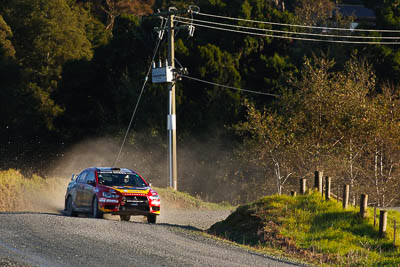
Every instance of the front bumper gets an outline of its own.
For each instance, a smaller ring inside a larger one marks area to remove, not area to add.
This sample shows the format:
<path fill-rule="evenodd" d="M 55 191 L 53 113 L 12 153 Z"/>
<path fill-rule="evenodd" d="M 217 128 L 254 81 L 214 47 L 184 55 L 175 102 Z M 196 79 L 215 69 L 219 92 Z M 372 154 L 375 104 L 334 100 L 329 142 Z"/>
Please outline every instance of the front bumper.
<path fill-rule="evenodd" d="M 99 210 L 105 213 L 110 213 L 114 215 L 160 215 L 160 200 L 150 200 L 150 199 L 135 201 L 127 201 L 123 202 L 119 199 L 115 199 L 99 198 Z"/>

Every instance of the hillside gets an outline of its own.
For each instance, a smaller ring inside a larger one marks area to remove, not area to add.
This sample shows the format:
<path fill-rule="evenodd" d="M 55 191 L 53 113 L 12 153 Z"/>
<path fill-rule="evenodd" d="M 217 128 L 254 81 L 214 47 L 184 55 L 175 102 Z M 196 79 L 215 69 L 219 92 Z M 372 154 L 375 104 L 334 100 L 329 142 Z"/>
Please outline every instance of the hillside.
<path fill-rule="evenodd" d="M 207 232 L 243 245 L 247 245 L 262 251 L 273 251 L 288 257 L 295 258 L 317 264 L 344 266 L 400 265 L 400 261 L 398 257 L 399 247 L 393 245 L 393 219 L 400 221 L 400 213 L 393 211 L 388 211 L 388 228 L 386 238 L 378 239 L 378 224 L 374 228 L 373 219 L 373 210 L 369 209 L 369 216 L 365 221 L 359 217 L 356 208 L 352 207 L 347 210 L 343 210 L 341 204 L 334 201 L 325 202 L 318 193 L 295 197 L 285 196 L 272 196 L 262 198 L 250 204 L 241 206 L 225 220 L 213 225 Z"/>

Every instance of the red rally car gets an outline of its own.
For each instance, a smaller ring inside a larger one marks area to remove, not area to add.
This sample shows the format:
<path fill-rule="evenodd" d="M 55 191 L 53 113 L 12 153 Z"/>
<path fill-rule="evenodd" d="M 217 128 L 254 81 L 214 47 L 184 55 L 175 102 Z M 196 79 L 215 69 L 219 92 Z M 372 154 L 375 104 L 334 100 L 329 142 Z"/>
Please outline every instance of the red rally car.
<path fill-rule="evenodd" d="M 76 177 L 73 175 L 71 182 L 69 183 L 65 197 L 65 203 L 64 210 L 68 216 L 75 216 L 79 213 L 92 213 L 94 218 L 102 218 L 104 213 L 110 213 L 114 215 L 120 215 L 121 221 L 129 221 L 132 215 L 143 215 L 147 217 L 148 223 L 156 223 L 156 216 L 160 214 L 160 199 L 158 193 L 152 189 L 148 183 L 135 171 L 125 168 L 97 167 L 92 167 L 84 170 Z"/>

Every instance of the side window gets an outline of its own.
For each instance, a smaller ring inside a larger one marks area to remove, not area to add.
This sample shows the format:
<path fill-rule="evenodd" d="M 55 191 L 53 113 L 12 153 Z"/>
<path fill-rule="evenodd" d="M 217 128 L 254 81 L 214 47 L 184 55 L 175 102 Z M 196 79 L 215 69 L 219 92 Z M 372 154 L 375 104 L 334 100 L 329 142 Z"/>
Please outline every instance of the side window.
<path fill-rule="evenodd" d="M 79 183 L 83 183 L 85 180 L 87 173 L 88 172 L 83 172 L 78 176 L 77 181 Z"/>
<path fill-rule="evenodd" d="M 88 171 L 88 174 L 86 178 L 86 182 L 91 181 L 95 181 L 95 178 L 94 171 Z"/>

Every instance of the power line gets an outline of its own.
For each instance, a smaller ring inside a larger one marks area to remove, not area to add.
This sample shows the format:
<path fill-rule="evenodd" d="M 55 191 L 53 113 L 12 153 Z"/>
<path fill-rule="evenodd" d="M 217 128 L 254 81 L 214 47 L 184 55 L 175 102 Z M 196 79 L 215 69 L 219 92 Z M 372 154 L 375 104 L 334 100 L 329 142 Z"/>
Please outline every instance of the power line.
<path fill-rule="evenodd" d="M 180 75 L 180 77 L 181 77 L 196 81 L 212 85 L 229 89 L 251 93 L 257 94 L 270 96 L 279 97 L 279 95 L 275 94 L 267 93 L 256 91 L 245 89 L 220 84 L 204 80 L 197 78 L 192 77 L 185 75 Z"/>
<path fill-rule="evenodd" d="M 290 24 L 284 23 L 280 23 L 264 21 L 260 21 L 247 19 L 235 18 L 224 16 L 210 14 L 198 12 L 193 12 L 194 14 L 202 16 L 212 17 L 216 18 L 232 20 L 248 22 L 256 23 L 273 25 L 280 26 L 286 26 L 303 28 L 316 29 L 334 30 L 341 31 L 347 31 L 368 32 L 375 32 L 396 33 L 400 33 L 400 30 L 389 30 L 381 29 L 377 30 L 373 29 L 350 29 L 346 28 L 326 27 L 317 26 L 303 25 Z"/>
<path fill-rule="evenodd" d="M 400 42 L 387 42 L 365 41 L 356 41 L 336 40 L 322 39 L 308 38 L 294 37 L 290 36 L 278 35 L 259 33 L 245 31 L 229 29 L 225 28 L 211 26 L 207 25 L 188 22 L 181 20 L 177 20 L 184 24 L 193 25 L 200 27 L 231 32 L 239 33 L 258 36 L 267 37 L 286 39 L 297 40 L 307 41 L 320 42 L 334 43 L 351 44 L 365 44 L 378 45 L 376 44 L 385 45 L 400 45 Z"/>
<path fill-rule="evenodd" d="M 154 62 L 154 60 L 161 42 L 162 40 L 162 38 L 158 38 L 158 40 L 155 48 L 153 52 L 152 60 L 151 59 L 150 64 L 143 83 L 138 99 L 133 112 L 127 129 L 122 143 L 118 154 L 115 161 L 113 165 L 114 166 L 116 165 L 120 157 L 123 147 L 124 146 L 130 129 L 135 115 L 140 101 L 146 84 L 152 68 L 152 62 Z M 166 21 L 164 28 L 165 30 L 165 26 L 167 25 L 167 22 Z"/>
<path fill-rule="evenodd" d="M 344 38 L 363 39 L 386 39 L 399 40 L 400 38 L 400 37 L 396 37 L 390 36 L 391 37 L 384 36 L 386 37 L 370 36 L 361 36 L 347 35 L 329 34 L 313 33 L 301 32 L 287 31 L 281 30 L 267 29 L 245 26 L 228 24 L 209 21 L 196 19 L 192 19 L 178 16 L 176 16 L 176 18 L 186 20 L 189 22 L 193 21 L 214 25 L 231 27 L 241 29 L 239 28 L 258 31 L 277 33 L 281 33 L 299 35 L 313 36 L 326 37 Z"/>

